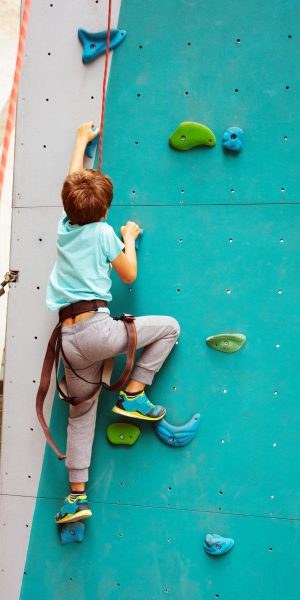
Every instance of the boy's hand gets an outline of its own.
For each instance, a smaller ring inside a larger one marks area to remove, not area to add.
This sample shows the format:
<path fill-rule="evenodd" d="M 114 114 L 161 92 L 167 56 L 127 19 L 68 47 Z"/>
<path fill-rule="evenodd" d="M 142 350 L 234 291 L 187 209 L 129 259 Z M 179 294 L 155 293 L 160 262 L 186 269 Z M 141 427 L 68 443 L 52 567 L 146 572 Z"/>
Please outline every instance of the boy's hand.
<path fill-rule="evenodd" d="M 99 133 L 99 127 L 94 130 L 91 128 L 95 126 L 93 122 L 87 122 L 89 123 L 84 123 L 78 127 L 77 132 L 77 139 L 83 140 L 87 143 L 86 144 L 94 139 Z"/>
<path fill-rule="evenodd" d="M 128 221 L 126 225 L 121 227 L 121 234 L 125 243 L 126 239 L 131 239 L 136 240 L 139 234 L 140 234 L 140 230 L 139 226 L 135 223 L 134 222 Z"/>

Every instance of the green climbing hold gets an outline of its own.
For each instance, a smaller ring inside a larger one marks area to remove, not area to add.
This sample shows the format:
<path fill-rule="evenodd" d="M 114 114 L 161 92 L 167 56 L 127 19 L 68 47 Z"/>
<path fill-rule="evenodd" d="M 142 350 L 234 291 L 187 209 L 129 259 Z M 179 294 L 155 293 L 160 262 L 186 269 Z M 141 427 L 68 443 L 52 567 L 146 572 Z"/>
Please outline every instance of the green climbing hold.
<path fill-rule="evenodd" d="M 246 341 L 246 336 L 242 334 L 225 333 L 217 335 L 208 337 L 206 340 L 207 345 L 221 352 L 230 353 L 236 352 L 242 348 Z"/>
<path fill-rule="evenodd" d="M 127 423 L 113 423 L 108 426 L 106 431 L 108 440 L 113 444 L 118 445 L 133 445 L 137 440 L 140 434 L 140 430 L 137 426 Z"/>
<path fill-rule="evenodd" d="M 172 147 L 178 150 L 186 151 L 198 146 L 216 146 L 216 139 L 214 133 L 206 126 L 200 123 L 194 122 L 182 122 L 169 138 L 169 142 Z"/>

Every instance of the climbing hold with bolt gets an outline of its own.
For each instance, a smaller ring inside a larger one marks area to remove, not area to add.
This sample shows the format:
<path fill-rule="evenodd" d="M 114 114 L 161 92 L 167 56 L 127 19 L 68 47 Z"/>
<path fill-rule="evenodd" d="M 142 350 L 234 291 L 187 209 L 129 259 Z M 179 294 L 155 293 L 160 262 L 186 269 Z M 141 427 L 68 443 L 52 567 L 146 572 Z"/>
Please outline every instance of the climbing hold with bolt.
<path fill-rule="evenodd" d="M 164 419 L 157 422 L 154 426 L 155 432 L 162 441 L 166 444 L 171 446 L 176 447 L 184 446 L 191 442 L 195 436 L 199 428 L 200 424 L 200 414 L 196 413 L 188 422 L 181 426 L 176 426 L 169 423 Z"/>
<path fill-rule="evenodd" d="M 92 33 L 80 28 L 78 31 L 78 37 L 83 46 L 82 61 L 85 65 L 93 61 L 102 54 L 106 53 L 107 35 L 107 30 L 95 33 Z M 116 48 L 125 38 L 127 33 L 126 30 L 114 29 L 110 29 L 110 50 Z"/>
<path fill-rule="evenodd" d="M 140 435 L 140 430 L 137 426 L 127 423 L 113 423 L 108 426 L 106 431 L 107 437 L 110 442 L 115 445 L 133 445 L 137 440 Z"/>
<path fill-rule="evenodd" d="M 225 132 L 223 136 L 223 146 L 228 150 L 235 152 L 240 152 L 243 146 L 244 138 L 244 133 L 242 129 L 238 127 L 229 127 Z"/>
<path fill-rule="evenodd" d="M 231 538 L 226 538 L 221 536 L 217 534 L 207 534 L 205 540 L 203 547 L 205 552 L 210 555 L 215 556 L 219 556 L 224 554 L 231 550 L 234 545 L 234 540 Z"/>
<path fill-rule="evenodd" d="M 70 523 L 63 525 L 60 532 L 61 538 L 61 544 L 63 545 L 76 542 L 82 543 L 84 536 L 85 525 L 78 521 L 76 522 Z"/>
<path fill-rule="evenodd" d="M 236 352 L 242 348 L 246 341 L 246 337 L 244 334 L 234 333 L 223 333 L 225 334 L 220 334 L 212 336 L 207 337 L 206 341 L 207 345 L 216 350 L 226 353 L 231 353 Z"/>
<path fill-rule="evenodd" d="M 216 140 L 214 133 L 205 125 L 197 122 L 182 122 L 172 134 L 169 138 L 170 145 L 177 150 L 186 151 L 198 146 L 215 146 Z"/>

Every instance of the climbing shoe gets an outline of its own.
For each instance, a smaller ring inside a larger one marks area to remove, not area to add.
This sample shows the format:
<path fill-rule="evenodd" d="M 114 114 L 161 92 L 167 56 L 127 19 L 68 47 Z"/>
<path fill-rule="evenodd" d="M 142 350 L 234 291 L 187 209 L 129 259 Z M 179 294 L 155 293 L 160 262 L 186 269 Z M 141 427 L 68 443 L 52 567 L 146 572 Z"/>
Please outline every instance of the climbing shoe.
<path fill-rule="evenodd" d="M 65 499 L 64 504 L 58 513 L 56 514 L 55 519 L 56 523 L 75 522 L 83 519 L 92 516 L 92 513 L 88 506 L 87 497 L 86 493 L 81 493 L 83 494 L 77 495 L 75 499 L 72 499 L 72 494 L 69 494 Z"/>
<path fill-rule="evenodd" d="M 117 401 L 112 410 L 113 412 L 132 418 L 155 421 L 163 418 L 166 413 L 166 409 L 161 406 L 152 404 L 147 397 L 144 391 L 140 393 L 132 398 L 129 398 L 124 391 L 120 391 Z"/>

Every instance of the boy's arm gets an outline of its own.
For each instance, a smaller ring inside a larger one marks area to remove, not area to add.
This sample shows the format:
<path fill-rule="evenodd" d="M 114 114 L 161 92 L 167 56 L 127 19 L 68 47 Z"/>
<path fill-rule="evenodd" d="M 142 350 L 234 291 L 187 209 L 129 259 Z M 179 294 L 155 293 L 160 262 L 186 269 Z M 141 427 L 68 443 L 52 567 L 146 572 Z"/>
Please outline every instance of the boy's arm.
<path fill-rule="evenodd" d="M 121 227 L 121 232 L 125 247 L 125 253 L 121 252 L 117 258 L 111 263 L 123 282 L 129 284 L 134 282 L 137 276 L 137 261 L 135 245 L 135 241 L 140 232 L 139 226 L 133 222 L 127 222 L 126 226 Z"/>
<path fill-rule="evenodd" d="M 93 122 L 83 123 L 77 130 L 75 147 L 72 154 L 71 161 L 69 169 L 69 175 L 84 168 L 83 163 L 85 151 L 87 143 L 95 138 L 99 133 L 99 128 L 92 130 L 93 125 L 94 126 Z"/>

